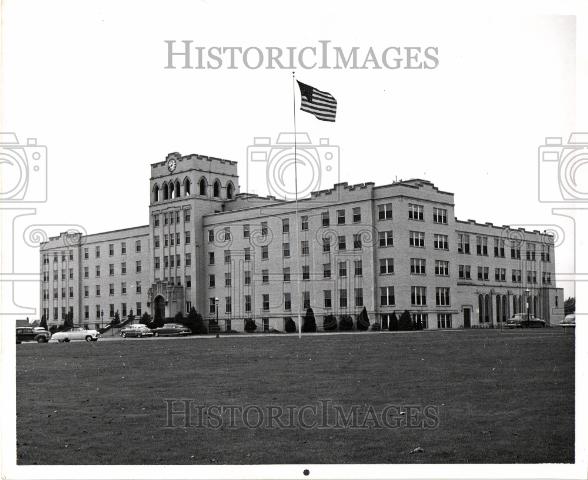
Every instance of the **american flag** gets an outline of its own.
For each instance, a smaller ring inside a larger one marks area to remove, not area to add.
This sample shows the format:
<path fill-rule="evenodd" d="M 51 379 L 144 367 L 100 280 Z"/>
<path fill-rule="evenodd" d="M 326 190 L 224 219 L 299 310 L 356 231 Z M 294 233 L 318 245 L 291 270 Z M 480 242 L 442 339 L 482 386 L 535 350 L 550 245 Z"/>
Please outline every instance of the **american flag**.
<path fill-rule="evenodd" d="M 311 86 L 305 84 L 298 81 L 301 94 L 301 110 L 312 114 L 320 120 L 326 121 L 335 122 L 337 103 L 336 99 L 330 94 L 319 90 Z"/>

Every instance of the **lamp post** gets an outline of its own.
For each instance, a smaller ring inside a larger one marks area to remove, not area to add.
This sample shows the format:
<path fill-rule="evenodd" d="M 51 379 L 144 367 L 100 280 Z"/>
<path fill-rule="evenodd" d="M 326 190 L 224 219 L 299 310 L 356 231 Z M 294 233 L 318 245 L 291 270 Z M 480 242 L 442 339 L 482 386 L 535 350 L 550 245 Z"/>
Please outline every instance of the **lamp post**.
<path fill-rule="evenodd" d="M 526 295 L 527 317 L 527 327 L 531 326 L 530 325 L 530 300 L 529 293 L 530 295 L 530 290 L 527 288 L 525 291 Z"/>
<path fill-rule="evenodd" d="M 216 320 L 216 324 L 217 328 L 219 326 L 218 322 L 219 318 L 219 298 L 217 297 L 215 297 L 215 306 Z M 219 330 L 220 332 L 220 327 Z"/>

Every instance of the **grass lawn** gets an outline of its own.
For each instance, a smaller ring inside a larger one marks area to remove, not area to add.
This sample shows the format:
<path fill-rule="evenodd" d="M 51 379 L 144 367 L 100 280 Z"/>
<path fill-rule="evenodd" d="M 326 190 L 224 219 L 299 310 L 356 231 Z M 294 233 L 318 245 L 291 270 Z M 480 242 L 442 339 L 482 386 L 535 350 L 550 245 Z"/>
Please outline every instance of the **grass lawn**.
<path fill-rule="evenodd" d="M 305 336 L 301 341 L 294 335 L 240 338 L 235 337 L 76 342 L 65 344 L 25 344 L 17 346 L 17 464 L 241 464 L 320 463 L 570 463 L 574 461 L 574 334 L 547 329 L 503 332 L 484 330 Z M 308 405 L 325 398 L 346 409 L 357 404 L 380 411 L 387 405 L 432 405 L 439 409 L 437 428 L 386 427 L 352 428 L 247 428 L 242 422 L 213 429 L 183 424 L 181 417 L 174 421 L 181 426 L 167 429 L 165 398 L 193 399 L 195 405 Z M 418 446 L 425 451 L 410 454 Z"/>

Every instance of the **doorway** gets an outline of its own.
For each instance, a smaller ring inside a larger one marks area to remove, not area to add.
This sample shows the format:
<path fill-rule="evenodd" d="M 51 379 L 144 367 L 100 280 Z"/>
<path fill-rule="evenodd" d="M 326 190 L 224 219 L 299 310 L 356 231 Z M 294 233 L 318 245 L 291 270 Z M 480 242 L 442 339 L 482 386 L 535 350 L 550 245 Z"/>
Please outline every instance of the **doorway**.
<path fill-rule="evenodd" d="M 469 308 L 465 308 L 463 309 L 464 321 L 464 328 L 471 328 L 471 309 Z"/>

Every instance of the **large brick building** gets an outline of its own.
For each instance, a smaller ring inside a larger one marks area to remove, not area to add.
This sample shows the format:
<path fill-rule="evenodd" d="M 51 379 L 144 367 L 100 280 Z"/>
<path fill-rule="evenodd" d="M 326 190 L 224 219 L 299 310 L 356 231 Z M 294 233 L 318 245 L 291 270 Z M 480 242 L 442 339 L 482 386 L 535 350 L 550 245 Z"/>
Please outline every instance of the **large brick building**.
<path fill-rule="evenodd" d="M 149 313 L 169 317 L 194 307 L 207 319 L 218 317 L 222 327 L 242 331 L 245 319 L 253 318 L 261 330 L 284 329 L 284 321 L 311 305 L 321 328 L 323 315 L 357 314 L 365 306 L 372 322 L 377 319 L 385 327 L 392 312 L 410 311 L 415 319 L 420 318 L 427 328 L 454 328 L 498 325 L 514 313 L 529 311 L 554 325 L 563 318 L 563 291 L 555 286 L 553 240 L 550 235 L 454 218 L 454 194 L 439 190 L 429 181 L 416 179 L 379 186 L 369 183 L 356 185 L 338 184 L 331 189 L 316 192 L 298 202 L 298 217 L 295 203 L 240 193 L 236 162 L 198 155 L 169 154 L 166 161 L 151 165 L 149 225 L 84 236 L 64 233 L 41 244 L 41 308 L 50 325 L 63 322 L 66 312 L 73 311 L 74 322 L 93 326 L 108 322 L 117 310 L 121 315 Z"/>

